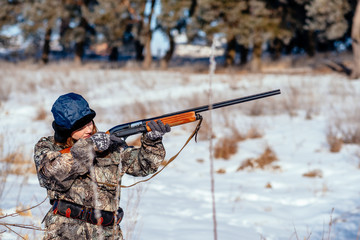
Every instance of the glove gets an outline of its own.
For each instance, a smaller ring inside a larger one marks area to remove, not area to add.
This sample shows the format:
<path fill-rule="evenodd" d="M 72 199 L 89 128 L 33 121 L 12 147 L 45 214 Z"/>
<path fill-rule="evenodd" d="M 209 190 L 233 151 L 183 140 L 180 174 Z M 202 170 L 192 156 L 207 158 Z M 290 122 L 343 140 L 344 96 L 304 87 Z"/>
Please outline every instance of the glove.
<path fill-rule="evenodd" d="M 146 133 L 146 135 L 149 139 L 153 141 L 156 140 L 161 139 L 164 134 L 171 131 L 169 124 L 164 125 L 162 121 L 160 120 L 159 120 L 156 122 L 153 120 L 149 122 L 148 125 L 150 127 L 151 131 Z"/>
<path fill-rule="evenodd" d="M 90 137 L 90 138 L 93 142 L 95 146 L 95 151 L 104 151 L 108 149 L 110 144 L 110 135 L 103 132 L 98 132 L 94 134 Z"/>

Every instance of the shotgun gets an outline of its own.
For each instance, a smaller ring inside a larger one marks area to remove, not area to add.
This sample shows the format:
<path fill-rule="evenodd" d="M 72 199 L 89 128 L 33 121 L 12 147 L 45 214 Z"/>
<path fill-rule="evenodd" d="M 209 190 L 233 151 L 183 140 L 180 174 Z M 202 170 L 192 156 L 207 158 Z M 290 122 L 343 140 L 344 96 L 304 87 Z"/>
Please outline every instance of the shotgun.
<path fill-rule="evenodd" d="M 153 120 L 155 121 L 160 120 L 164 123 L 164 125 L 168 124 L 172 127 L 192 122 L 199 120 L 202 120 L 202 116 L 199 113 L 210 110 L 224 107 L 245 102 L 251 101 L 262 98 L 269 97 L 274 95 L 281 94 L 280 89 L 270 91 L 257 94 L 225 101 L 209 105 L 206 105 L 181 111 L 171 113 L 155 117 L 132 122 L 127 123 L 115 126 L 106 132 L 111 135 L 115 135 L 117 137 L 125 139 L 129 136 L 141 133 L 145 133 L 151 130 L 147 123 Z M 71 148 L 66 148 L 60 151 L 62 153 L 69 153 Z"/>
<path fill-rule="evenodd" d="M 189 109 L 181 111 L 171 113 L 156 117 L 141 120 L 118 125 L 114 127 L 106 132 L 117 137 L 127 138 L 129 136 L 150 131 L 152 130 L 148 127 L 148 123 L 153 120 L 155 121 L 160 120 L 165 124 L 169 124 L 171 127 L 180 125 L 196 121 L 202 119 L 202 117 L 199 113 L 210 110 L 224 107 L 245 102 L 251 101 L 262 98 L 269 97 L 274 95 L 281 94 L 280 89 L 276 89 L 278 90 L 274 90 L 253 95 L 234 99 L 194 108 Z"/>

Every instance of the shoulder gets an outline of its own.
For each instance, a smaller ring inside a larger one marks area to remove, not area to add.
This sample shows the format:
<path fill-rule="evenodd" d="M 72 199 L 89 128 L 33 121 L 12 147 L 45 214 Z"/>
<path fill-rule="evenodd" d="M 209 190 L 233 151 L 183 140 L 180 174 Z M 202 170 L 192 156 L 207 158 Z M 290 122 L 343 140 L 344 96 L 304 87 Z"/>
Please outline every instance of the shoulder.
<path fill-rule="evenodd" d="M 36 144 L 35 145 L 35 149 L 44 148 L 44 147 L 47 148 L 56 148 L 56 143 L 55 145 L 54 137 L 52 136 L 47 136 L 49 137 L 44 137 L 40 138 Z"/>
<path fill-rule="evenodd" d="M 50 143 L 55 144 L 54 137 L 52 136 L 48 136 L 46 137 L 42 137 L 38 140 L 37 144 L 46 142 Z"/>

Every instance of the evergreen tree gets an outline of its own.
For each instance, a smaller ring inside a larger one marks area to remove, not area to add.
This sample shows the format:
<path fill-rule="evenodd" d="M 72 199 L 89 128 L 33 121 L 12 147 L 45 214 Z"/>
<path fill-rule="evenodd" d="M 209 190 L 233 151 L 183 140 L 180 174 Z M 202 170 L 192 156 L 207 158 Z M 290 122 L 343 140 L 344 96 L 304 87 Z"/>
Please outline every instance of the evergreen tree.
<path fill-rule="evenodd" d="M 0 30 L 4 30 L 4 29 L 13 25 L 16 25 L 22 18 L 22 1 L 18 1 L 12 0 L 14 1 L 8 0 L 0 0 L 0 6 L 1 4 L 0 13 Z M 5 47 L 8 47 L 10 43 L 9 40 L 10 40 L 8 36 L 0 34 L 0 44 Z"/>
<path fill-rule="evenodd" d="M 173 0 L 164 0 L 161 2 L 161 6 L 162 10 L 161 13 L 157 18 L 157 29 L 160 29 L 166 36 L 169 41 L 169 48 L 161 60 L 161 68 L 167 68 L 169 61 L 170 61 L 175 50 L 175 38 L 174 34 L 179 34 L 186 30 L 187 20 L 191 16 L 196 5 L 196 0 L 181 1 Z"/>
<path fill-rule="evenodd" d="M 256 71 L 261 70 L 261 65 L 262 45 L 274 39 L 288 43 L 291 37 L 291 32 L 282 25 L 281 12 L 277 9 L 267 5 L 267 1 L 255 0 L 241 0 L 237 1 L 215 0 L 199 0 L 198 5 L 192 26 L 205 32 L 207 40 L 210 41 L 214 34 L 223 34 L 227 41 L 226 58 L 226 65 L 234 64 L 235 52 L 237 45 L 239 45 L 246 49 L 252 48 L 252 55 L 251 70 Z M 243 60 L 246 60 L 247 56 L 242 56 Z M 243 51 L 246 55 L 248 51 Z M 192 30 L 190 34 L 196 31 Z"/>
<path fill-rule="evenodd" d="M 350 11 L 350 7 L 348 1 L 338 0 L 313 0 L 306 4 L 305 7 L 307 16 L 305 25 L 304 29 L 316 32 L 316 37 L 319 43 L 326 43 L 323 45 L 328 45 L 331 41 L 342 38 L 349 28 L 348 23 L 345 18 L 345 15 Z M 325 50 L 333 50 L 327 47 Z"/>
<path fill-rule="evenodd" d="M 128 10 L 131 16 L 132 22 L 130 26 L 131 32 L 134 39 L 134 43 L 135 51 L 136 56 L 135 57 L 137 61 L 143 61 L 143 67 L 148 69 L 151 65 L 152 61 L 151 45 L 152 33 L 153 29 L 151 29 L 151 23 L 153 15 L 155 5 L 156 1 L 154 0 L 131 0 L 128 5 Z M 145 56 L 143 55 L 145 51 Z"/>
<path fill-rule="evenodd" d="M 9 0 L 4 2 L 0 12 L 1 23 L 0 27 L 7 25 L 16 24 L 20 27 L 26 40 L 32 39 L 37 46 L 43 39 L 42 55 L 42 59 L 45 64 L 49 61 L 50 44 L 52 34 L 60 28 L 61 41 L 65 45 L 75 42 L 76 54 L 81 60 L 84 50 L 84 46 L 86 34 L 90 32 L 91 34 L 95 33 L 82 14 L 81 10 L 83 6 L 88 7 L 94 4 L 95 0 L 80 1 L 74 0 L 63 0 L 59 1 L 43 0 Z M 71 22 L 74 27 L 70 27 Z"/>
<path fill-rule="evenodd" d="M 24 20 L 21 25 L 22 30 L 26 39 L 32 39 L 37 42 L 39 39 L 43 39 L 42 58 L 41 56 L 43 62 L 46 63 L 49 61 L 50 46 L 51 36 L 53 30 L 56 26 L 57 20 L 62 17 L 65 12 L 63 8 L 63 4 L 61 1 L 41 0 L 36 0 L 32 1 L 26 1 L 23 6 L 23 12 Z"/>
<path fill-rule="evenodd" d="M 132 17 L 132 11 L 129 0 L 117 1 L 119 0 L 98 0 L 98 4 L 94 9 L 95 14 L 89 14 L 89 18 L 95 23 L 97 33 L 102 37 L 96 42 L 101 43 L 107 43 L 110 50 L 109 61 L 118 61 L 119 48 L 127 44 L 132 38 L 125 39 L 125 35 L 131 31 L 131 27 L 135 20 Z"/>
<path fill-rule="evenodd" d="M 282 1 L 277 1 L 280 6 L 282 14 L 282 24 L 286 26 L 286 28 L 292 32 L 292 37 L 289 44 L 285 48 L 287 54 L 296 54 L 301 53 L 304 51 L 310 56 L 314 56 L 316 51 L 315 46 L 315 42 L 314 31 L 304 29 L 305 22 L 306 18 L 306 11 L 305 6 L 311 0 L 286 0 Z"/>

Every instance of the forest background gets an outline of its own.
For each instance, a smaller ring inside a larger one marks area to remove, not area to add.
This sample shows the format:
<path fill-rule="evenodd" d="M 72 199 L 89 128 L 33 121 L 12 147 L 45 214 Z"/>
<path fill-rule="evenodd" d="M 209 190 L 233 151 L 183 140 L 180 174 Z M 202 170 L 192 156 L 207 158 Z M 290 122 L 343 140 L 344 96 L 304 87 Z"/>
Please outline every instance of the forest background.
<path fill-rule="evenodd" d="M 43 0 L 1 0 L 0 17 L 0 43 L 3 58 L 13 61 L 32 59 L 45 63 L 56 60 L 73 60 L 78 63 L 84 63 L 90 59 L 123 63 L 131 61 L 142 68 L 146 69 L 157 66 L 163 69 L 185 63 L 192 65 L 195 61 L 194 50 L 190 60 L 186 58 L 176 60 L 176 49 L 188 45 L 203 47 L 210 46 L 214 40 L 220 53 L 217 60 L 219 66 L 256 72 L 261 71 L 266 58 L 271 62 L 292 58 L 289 64 L 295 64 L 297 59 L 305 56 L 309 63 L 318 56 L 333 61 L 324 63 L 331 69 L 344 72 L 353 78 L 358 78 L 360 69 L 359 57 L 360 27 L 360 14 L 357 0 L 278 0 L 274 1 L 252 0 L 120 0 L 63 0 L 59 1 Z M 340 58 L 339 53 L 352 52 L 354 57 L 349 61 Z"/>

